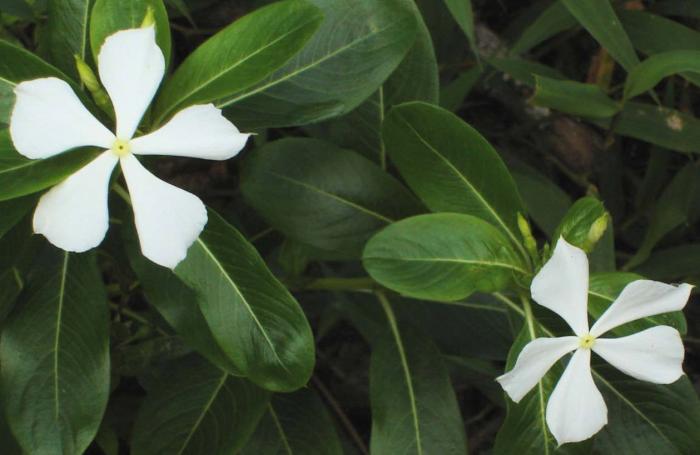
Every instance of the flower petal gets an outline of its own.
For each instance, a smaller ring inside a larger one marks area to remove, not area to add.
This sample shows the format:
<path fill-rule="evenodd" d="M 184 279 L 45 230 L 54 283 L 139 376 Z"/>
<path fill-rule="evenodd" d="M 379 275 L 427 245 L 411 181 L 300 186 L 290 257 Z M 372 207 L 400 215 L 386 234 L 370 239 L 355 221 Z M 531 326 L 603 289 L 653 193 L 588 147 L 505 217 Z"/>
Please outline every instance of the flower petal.
<path fill-rule="evenodd" d="M 117 138 L 124 140 L 128 140 L 132 138 L 145 112 L 154 96 L 163 77 L 165 69 L 165 60 L 162 52 L 156 43 L 155 36 L 155 27 L 124 30 L 113 34 L 106 39 L 98 55 L 98 63 L 100 78 L 112 101 L 117 121 Z"/>
<path fill-rule="evenodd" d="M 97 146 L 103 148 L 110 148 L 115 139 L 114 135 L 91 114 L 83 105 L 70 86 L 65 81 L 51 77 L 22 82 L 14 88 L 16 99 L 10 122 L 10 132 L 16 151 L 30 159 L 46 158 L 71 149 L 84 146 Z"/>
<path fill-rule="evenodd" d="M 590 367 L 590 349 L 578 349 L 574 354 L 552 393 L 547 404 L 546 419 L 550 431 L 560 445 L 565 443 L 582 441 L 589 438 L 598 432 L 607 422 L 607 407 L 600 392 L 597 388 L 593 380 Z"/>
<path fill-rule="evenodd" d="M 682 364 L 684 356 L 684 347 L 680 335 L 676 329 L 668 326 L 659 326 L 650 328 L 629 336 L 613 339 L 597 339 L 592 348 L 594 352 L 621 371 L 637 379 L 660 384 L 669 384 L 674 382 L 683 375 Z"/>
<path fill-rule="evenodd" d="M 158 264 L 172 269 L 185 258 L 189 247 L 198 237 L 207 222 L 207 213 L 204 204 L 195 196 L 157 178 L 143 167 L 132 154 L 121 159 L 121 164 L 130 193 L 135 217 L 135 222 L 142 251 L 145 257 Z"/>
<path fill-rule="evenodd" d="M 178 113 L 165 125 L 156 131 L 147 135 L 133 139 L 131 143 L 132 153 L 146 155 L 160 155 L 183 156 L 215 160 L 224 160 L 235 156 L 245 145 L 250 134 L 243 134 L 228 120 L 222 115 L 221 111 L 212 104 L 191 106 Z"/>
<path fill-rule="evenodd" d="M 681 310 L 686 305 L 692 289 L 692 285 L 684 284 L 676 286 L 649 280 L 638 280 L 628 284 L 617 298 L 596 322 L 591 329 L 591 335 L 598 337 L 613 328 L 638 319 L 664 313 Z"/>
<path fill-rule="evenodd" d="M 541 379 L 557 360 L 567 353 L 576 349 L 579 343 L 578 338 L 570 336 L 557 338 L 537 338 L 526 345 L 520 353 L 512 370 L 496 379 L 514 402 L 518 403 Z"/>
<path fill-rule="evenodd" d="M 551 257 L 532 281 L 531 288 L 532 297 L 536 302 L 560 315 L 569 325 L 577 335 L 582 336 L 588 332 L 587 305 L 589 272 L 588 267 L 588 261 L 585 253 L 567 242 L 564 238 L 560 238 Z"/>
<path fill-rule="evenodd" d="M 84 252 L 99 245 L 104 238 L 109 226 L 108 205 L 108 189 L 110 176 L 118 160 L 114 154 L 107 151 L 54 187 L 41 197 L 34 214 L 33 221 L 34 231 L 45 236 L 52 244 L 67 251 Z"/>

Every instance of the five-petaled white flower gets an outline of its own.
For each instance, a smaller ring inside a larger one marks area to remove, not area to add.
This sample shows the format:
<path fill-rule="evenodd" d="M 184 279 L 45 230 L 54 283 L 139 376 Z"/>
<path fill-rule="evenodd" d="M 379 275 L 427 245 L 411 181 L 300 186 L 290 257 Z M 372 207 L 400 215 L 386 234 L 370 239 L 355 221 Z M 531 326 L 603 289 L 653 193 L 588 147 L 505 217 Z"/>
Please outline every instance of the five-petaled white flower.
<path fill-rule="evenodd" d="M 670 384 L 681 377 L 684 348 L 678 331 L 668 326 L 655 326 L 632 335 L 616 338 L 599 338 L 608 331 L 623 324 L 642 318 L 658 314 L 681 310 L 688 300 L 692 287 L 687 284 L 675 286 L 648 280 L 639 280 L 629 283 L 618 297 L 589 330 L 587 311 L 588 284 L 589 274 L 587 257 L 583 251 L 560 238 L 553 254 L 534 279 L 531 286 L 532 298 L 538 303 L 555 312 L 567 322 L 576 335 L 556 338 L 538 338 L 528 343 L 520 353 L 513 369 L 496 379 L 516 404 L 531 390 L 560 358 L 570 352 L 575 351 L 549 398 L 546 410 L 546 423 L 559 444 L 582 441 L 594 435 L 607 423 L 607 407 L 593 380 L 590 366 L 591 350 L 621 371 L 637 379 L 660 384 Z"/>
<path fill-rule="evenodd" d="M 15 87 L 16 101 L 10 120 L 10 133 L 17 152 L 31 159 L 47 158 L 77 147 L 94 146 L 107 150 L 42 196 L 33 217 L 34 231 L 42 234 L 53 244 L 67 251 L 82 252 L 100 245 L 108 228 L 108 187 L 111 173 L 119 161 L 131 196 L 137 230 L 143 254 L 157 264 L 173 268 L 186 256 L 187 250 L 200 234 L 207 221 L 206 209 L 198 198 L 155 177 L 141 165 L 134 155 L 167 155 L 223 160 L 233 157 L 244 147 L 249 135 L 243 134 L 211 104 L 191 106 L 179 112 L 166 124 L 152 133 L 134 138 L 137 129 L 162 80 L 165 70 L 164 55 L 156 43 L 154 26 L 120 31 L 107 38 L 99 53 L 98 66 L 100 78 L 113 104 L 116 118 L 116 134 L 112 133 L 87 110 L 67 83 L 57 78 L 44 78 L 22 82 Z"/>

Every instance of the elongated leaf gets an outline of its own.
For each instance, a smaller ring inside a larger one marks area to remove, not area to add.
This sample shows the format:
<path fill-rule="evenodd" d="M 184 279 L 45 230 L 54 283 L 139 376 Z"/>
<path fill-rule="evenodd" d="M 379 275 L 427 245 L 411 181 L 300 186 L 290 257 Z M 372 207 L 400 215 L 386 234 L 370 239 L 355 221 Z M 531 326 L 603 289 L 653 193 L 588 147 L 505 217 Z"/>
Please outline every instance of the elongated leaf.
<path fill-rule="evenodd" d="M 688 71 L 691 72 L 700 73 L 700 52 L 696 51 L 681 50 L 662 53 L 654 55 L 633 68 L 628 77 L 625 84 L 624 97 L 628 99 L 643 93 L 657 85 L 663 79 L 671 75 Z"/>
<path fill-rule="evenodd" d="M 416 36 L 416 22 L 413 2 L 406 0 L 309 0 L 323 11 L 324 20 L 318 31 L 299 54 L 286 65 L 256 86 L 219 103 L 218 107 L 229 107 L 226 111 L 227 116 L 235 122 L 247 128 L 258 127 L 303 125 L 341 115 L 351 111 L 376 91 L 400 63 L 413 44 Z"/>
<path fill-rule="evenodd" d="M 288 61 L 302 48 L 320 25 L 322 17 L 320 10 L 304 0 L 287 0 L 260 9 L 238 20 L 208 40 L 187 58 L 166 84 L 157 102 L 155 115 L 157 124 L 176 110 L 188 105 L 206 103 L 231 97 L 247 89 L 269 75 Z"/>
<path fill-rule="evenodd" d="M 658 200 L 649 218 L 649 226 L 642 242 L 637 252 L 629 261 L 626 267 L 631 268 L 636 267 L 647 259 L 655 245 L 674 229 L 689 221 L 689 212 L 700 188 L 698 186 L 700 178 L 700 166 L 691 163 L 687 165 L 675 176 L 661 195 Z"/>
<path fill-rule="evenodd" d="M 60 182 L 68 176 L 85 165 L 97 155 L 96 151 L 88 149 L 82 149 L 67 153 L 61 154 L 45 160 L 30 160 L 18 154 L 13 147 L 7 130 L 2 130 L 0 134 L 0 201 L 17 198 L 43 190 Z"/>
<path fill-rule="evenodd" d="M 0 218 L 0 238 L 2 237 L 13 227 L 33 208 L 36 203 L 36 198 L 32 197 L 26 197 L 24 198 L 0 202 L 0 214 L 3 214 Z"/>
<path fill-rule="evenodd" d="M 209 211 L 209 222 L 201 236 L 190 249 L 187 258 L 175 269 L 175 273 L 196 292 L 199 306 L 218 344 L 241 372 L 257 384 L 274 391 L 289 391 L 301 387 L 309 380 L 314 364 L 314 343 L 308 321 L 298 304 L 285 287 L 276 280 L 256 251 L 239 232 L 213 211 Z"/>
<path fill-rule="evenodd" d="M 478 59 L 478 52 L 474 27 L 474 17 L 471 0 L 443 0 L 455 20 L 458 24 L 468 39 L 471 48 Z"/>
<path fill-rule="evenodd" d="M 391 324 L 392 333 L 387 335 L 379 344 L 373 347 L 370 370 L 370 396 L 372 407 L 372 430 L 370 444 L 371 453 L 378 455 L 407 455 L 436 454 L 455 455 L 467 453 L 466 437 L 455 395 L 446 368 L 442 362 L 440 353 L 430 340 L 403 327 L 399 330 L 393 320 Z"/>
<path fill-rule="evenodd" d="M 512 178 L 496 151 L 478 132 L 448 111 L 423 103 L 408 103 L 396 107 L 391 111 L 384 124 L 383 136 L 390 157 L 410 186 L 433 212 L 460 212 L 480 217 L 501 229 L 516 245 L 520 245 L 516 218 L 518 212 L 525 212 Z"/>
<path fill-rule="evenodd" d="M 631 42 L 612 7 L 610 0 L 589 0 L 585 1 L 573 0 L 561 0 L 568 10 L 581 24 L 610 54 L 616 60 L 629 72 L 639 61 Z"/>
<path fill-rule="evenodd" d="M 88 57 L 89 47 L 89 15 L 91 0 L 48 0 L 48 19 L 45 31 L 41 36 L 40 49 L 47 60 L 75 79 L 79 78 L 75 64 L 74 56 L 78 56 L 84 60 Z"/>
<path fill-rule="evenodd" d="M 529 86 L 535 88 L 537 84 L 537 78 L 539 76 L 553 80 L 565 79 L 565 77 L 557 70 L 548 66 L 532 61 L 520 58 L 505 57 L 496 57 L 494 58 L 488 58 L 487 61 L 490 65 L 503 72 L 517 81 Z"/>
<path fill-rule="evenodd" d="M 170 60 L 171 45 L 170 27 L 166 10 L 162 0 L 96 0 L 91 12 L 89 33 L 93 58 L 96 63 L 102 45 L 107 37 L 118 31 L 133 28 L 139 28 L 143 22 L 149 7 L 153 9 L 156 31 L 156 41 L 164 55 L 166 63 Z"/>
<path fill-rule="evenodd" d="M 149 389 L 145 400 L 138 414 L 133 431 L 132 450 L 133 455 L 210 455 L 226 455 L 234 453 L 243 446 L 267 408 L 269 393 L 240 378 L 231 376 L 197 356 L 191 356 L 170 365 L 159 382 Z"/>
<path fill-rule="evenodd" d="M 235 375 L 242 375 L 217 343 L 197 303 L 197 294 L 183 283 L 181 279 L 169 270 L 158 266 L 143 257 L 133 228 L 122 229 L 122 236 L 126 239 L 128 257 L 132 268 L 138 277 L 148 302 L 156 308 L 166 320 L 184 340 L 188 344 L 220 369 Z"/>
<path fill-rule="evenodd" d="M 581 83 L 572 81 L 562 81 L 535 75 L 536 83 L 536 91 L 532 101 L 536 105 L 552 108 L 570 114 L 593 118 L 607 118 L 616 114 L 621 107 L 606 95 L 598 85 Z"/>
<path fill-rule="evenodd" d="M 588 312 L 594 320 L 601 316 L 605 310 L 609 307 L 622 291 L 626 285 L 636 280 L 643 279 L 638 274 L 613 272 L 609 273 L 592 274 L 590 279 L 589 288 L 589 299 Z M 626 336 L 656 325 L 668 325 L 673 327 L 683 334 L 687 333 L 687 325 L 683 313 L 679 311 L 650 317 L 630 322 L 630 323 L 612 329 L 612 332 L 619 336 Z"/>
<path fill-rule="evenodd" d="M 561 237 L 565 238 L 569 243 L 578 247 L 585 251 L 590 252 L 607 228 L 608 221 L 609 217 L 602 202 L 595 198 L 591 197 L 584 197 L 575 202 L 563 217 L 553 236 L 553 241 L 557 241 Z M 593 234 L 599 238 L 590 238 L 592 226 L 596 223 L 606 223 L 602 226 L 598 225 L 596 229 L 603 229 L 603 231 Z"/>
<path fill-rule="evenodd" d="M 0 361 L 2 368 L 0 383 L 9 423 L 16 438 L 27 453 L 74 454 L 83 452 L 95 436 L 107 403 L 109 388 L 108 312 L 107 301 L 100 274 L 93 255 L 77 255 L 58 251 L 53 248 L 39 260 L 19 304 L 4 326 L 0 347 Z"/>
<path fill-rule="evenodd" d="M 513 54 L 523 54 L 550 38 L 566 30 L 573 28 L 578 22 L 571 14 L 563 3 L 559 1 L 555 1 L 539 14 L 540 15 L 525 28 L 519 37 L 513 44 L 510 51 Z"/>
<path fill-rule="evenodd" d="M 286 139 L 271 143 L 256 152 L 246 164 L 242 178 L 242 191 L 248 202 L 273 226 L 295 240 L 324 250 L 333 251 L 345 257 L 359 257 L 366 241 L 373 233 L 396 220 L 421 212 L 421 206 L 402 185 L 370 161 L 352 152 L 338 148 L 331 144 L 312 139 Z"/>
<path fill-rule="evenodd" d="M 256 430 L 246 446 L 239 454 L 244 455 L 304 455 L 308 454 L 321 455 L 340 455 L 344 454 L 339 438 L 329 414 L 319 397 L 311 389 L 304 389 L 291 394 L 275 394 Z"/>
<path fill-rule="evenodd" d="M 383 285 L 404 295 L 441 301 L 452 301 L 464 298 L 475 291 L 492 292 L 504 289 L 517 278 L 525 278 L 528 274 L 527 266 L 499 230 L 478 218 L 461 214 L 431 214 L 417 216 L 392 224 L 369 240 L 363 254 L 364 267 L 374 279 Z"/>
<path fill-rule="evenodd" d="M 31 18 L 34 16 L 34 12 L 30 4 L 25 0 L 0 0 L 0 12 L 3 12 L 13 16 L 24 18 Z"/>
<path fill-rule="evenodd" d="M 700 244 L 693 243 L 691 244 L 684 244 L 656 251 L 643 263 L 639 266 L 633 269 L 634 272 L 654 280 L 673 281 L 700 274 Z"/>
<path fill-rule="evenodd" d="M 0 323 L 2 323 L 12 308 L 23 287 L 23 283 L 17 270 L 13 268 L 9 268 L 4 270 L 0 271 Z"/>

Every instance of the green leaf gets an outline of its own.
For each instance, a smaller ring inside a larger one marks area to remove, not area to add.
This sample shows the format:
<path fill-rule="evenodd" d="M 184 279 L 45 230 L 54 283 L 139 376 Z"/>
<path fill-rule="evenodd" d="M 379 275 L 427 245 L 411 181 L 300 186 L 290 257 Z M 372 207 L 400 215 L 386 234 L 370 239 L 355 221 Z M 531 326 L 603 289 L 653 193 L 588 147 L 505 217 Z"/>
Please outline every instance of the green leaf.
<path fill-rule="evenodd" d="M 243 92 L 269 75 L 291 59 L 307 42 L 320 25 L 322 17 L 320 10 L 304 0 L 289 0 L 269 5 L 241 18 L 215 35 L 190 54 L 165 85 L 156 105 L 154 116 L 157 124 L 180 108 L 194 104 L 200 104 L 229 98 Z"/>
<path fill-rule="evenodd" d="M 130 264 L 142 287 L 146 298 L 184 340 L 189 345 L 214 364 L 221 369 L 235 375 L 242 375 L 217 343 L 197 303 L 197 294 L 170 270 L 156 265 L 144 257 L 141 253 L 134 227 L 130 226 L 122 231 Z"/>
<path fill-rule="evenodd" d="M 10 15 L 22 18 L 31 18 L 34 16 L 34 12 L 32 8 L 29 3 L 25 0 L 0 0 L 0 12 L 6 13 Z"/>
<path fill-rule="evenodd" d="M 6 317 L 12 309 L 15 302 L 20 294 L 24 285 L 17 270 L 13 268 L 11 268 L 0 271 L 0 324 L 4 321 Z"/>
<path fill-rule="evenodd" d="M 267 407 L 269 399 L 269 393 L 240 378 L 233 377 L 215 367 L 203 359 L 196 356 L 190 356 L 169 365 L 157 383 L 150 387 L 135 421 L 132 440 L 132 455 L 226 455 L 234 453 L 243 446 L 252 433 Z"/>
<path fill-rule="evenodd" d="M 700 436 L 696 430 L 700 424 L 700 402 L 696 391 L 687 377 L 683 377 L 671 385 L 658 385 L 638 380 L 622 374 L 606 364 L 604 367 L 595 367 L 594 376 L 604 397 L 609 410 L 608 423 L 596 438 L 596 447 L 600 453 L 633 453 L 641 455 L 676 454 L 687 454 L 694 453 L 700 445 Z"/>
<path fill-rule="evenodd" d="M 421 206 L 401 184 L 370 161 L 353 152 L 341 149 L 329 143 L 311 139 L 286 139 L 270 143 L 255 151 L 244 167 L 241 188 L 247 202 L 273 226 L 295 240 L 323 250 L 337 252 L 341 257 L 358 258 L 368 238 L 378 230 L 396 220 L 421 212 Z"/>
<path fill-rule="evenodd" d="M 474 26 L 474 17 L 471 0 L 444 0 L 444 2 L 451 14 L 466 36 L 468 40 L 473 53 L 478 57 L 479 56 Z"/>
<path fill-rule="evenodd" d="M 442 108 L 455 113 L 462 105 L 465 99 L 472 90 L 483 74 L 482 68 L 475 66 L 463 72 L 452 81 L 441 88 L 439 104 Z"/>
<path fill-rule="evenodd" d="M 413 2 L 408 0 L 310 0 L 324 13 L 324 20 L 318 31 L 299 54 L 286 65 L 259 84 L 219 103 L 218 107 L 228 107 L 225 114 L 238 125 L 246 128 L 303 125 L 342 115 L 353 110 L 375 92 L 400 63 L 415 41 L 417 28 Z"/>
<path fill-rule="evenodd" d="M 700 166 L 690 163 L 678 172 L 660 196 L 649 218 L 649 225 L 641 245 L 635 254 L 626 265 L 627 269 L 635 267 L 644 262 L 649 256 L 655 245 L 674 229 L 689 222 L 689 213 L 700 189 Z"/>
<path fill-rule="evenodd" d="M 363 254 L 363 265 L 373 278 L 381 284 L 404 295 L 438 301 L 455 301 L 466 297 L 475 291 L 494 292 L 501 290 L 512 284 L 514 279 L 528 277 L 528 267 L 500 231 L 485 221 L 469 215 L 444 213 L 416 216 L 390 225 L 369 240 Z"/>
<path fill-rule="evenodd" d="M 589 297 L 588 312 L 594 320 L 598 319 L 620 294 L 625 286 L 633 281 L 643 278 L 637 274 L 613 272 L 609 273 L 592 274 L 589 283 Z M 611 331 L 619 336 L 626 336 L 657 325 L 668 325 L 673 327 L 683 334 L 687 333 L 687 324 L 682 311 L 658 315 L 634 321 L 615 328 Z"/>
<path fill-rule="evenodd" d="M 232 226 L 227 223 L 217 214 L 210 210 L 208 224 L 200 237 L 189 250 L 187 257 L 174 271 L 197 294 L 197 302 L 218 344 L 241 372 L 256 384 L 273 391 L 291 391 L 303 386 L 308 380 L 314 367 L 314 343 L 312 333 L 307 320 L 299 305 L 283 285 L 274 277 L 252 245 Z"/>
<path fill-rule="evenodd" d="M 545 9 L 539 15 L 535 20 L 531 21 L 511 47 L 510 53 L 518 55 L 523 54 L 552 37 L 566 30 L 573 28 L 578 22 L 571 14 L 563 3 L 559 1 L 554 1 Z"/>
<path fill-rule="evenodd" d="M 514 179 L 525 204 L 527 211 L 535 222 L 551 239 L 561 220 L 572 204 L 571 197 L 556 184 L 533 168 L 523 163 L 518 162 L 509 166 Z"/>
<path fill-rule="evenodd" d="M 0 39 L 0 123 L 9 123 L 10 114 L 14 103 L 14 94 L 13 92 L 15 85 L 23 81 L 46 77 L 56 77 L 67 81 L 72 84 L 73 88 L 78 88 L 61 71 L 47 63 L 35 55 L 22 48 L 16 46 Z"/>
<path fill-rule="evenodd" d="M 602 236 L 607 228 L 609 216 L 602 202 L 594 197 L 585 197 L 578 200 L 574 203 L 563 217 L 552 238 L 555 243 L 561 236 L 571 244 L 584 250 L 590 252 L 598 241 Z M 591 233 L 592 228 L 597 232 Z M 598 225 L 594 224 L 598 221 Z"/>
<path fill-rule="evenodd" d="M 255 432 L 244 449 L 239 454 L 244 455 L 340 455 L 344 453 L 332 420 L 326 408 L 315 392 L 310 389 L 304 389 L 291 394 L 275 394 Z"/>
<path fill-rule="evenodd" d="M 107 298 L 94 255 L 78 255 L 59 251 L 52 248 L 36 261 L 37 266 L 28 280 L 26 288 L 18 305 L 4 326 L 0 346 L 0 362 L 2 366 L 0 385 L 5 403 L 5 411 L 14 434 L 26 453 L 76 454 L 83 452 L 94 438 L 106 407 L 109 390 L 109 335 Z"/>
<path fill-rule="evenodd" d="M 156 29 L 156 41 L 164 55 L 166 63 L 170 60 L 171 46 L 170 26 L 166 10 L 162 0 L 96 0 L 91 12 L 90 23 L 90 42 L 94 61 L 97 62 L 100 49 L 107 37 L 121 30 L 141 27 L 149 7 L 153 9 Z"/>
<path fill-rule="evenodd" d="M 654 55 L 636 66 L 630 72 L 625 83 L 624 94 L 624 98 L 628 99 L 643 93 L 657 85 L 663 79 L 671 75 L 684 72 L 691 72 L 700 73 L 700 51 L 679 50 L 667 52 Z"/>
<path fill-rule="evenodd" d="M 531 101 L 537 105 L 552 108 L 570 114 L 593 118 L 610 118 L 620 110 L 620 105 L 608 97 L 598 85 L 565 80 L 556 80 L 541 76 L 535 76 L 536 82 L 536 91 Z"/>
<path fill-rule="evenodd" d="M 537 62 L 532 61 L 520 58 L 506 57 L 495 57 L 486 59 L 490 65 L 503 72 L 517 81 L 534 88 L 537 84 L 537 76 L 554 80 L 566 78 L 560 72 L 555 69 Z"/>
<path fill-rule="evenodd" d="M 609 52 L 611 56 L 627 70 L 631 70 L 639 61 L 629 37 L 620 22 L 609 0 L 589 0 L 585 1 L 575 0 L 561 0 L 568 10 L 591 35 Z"/>
<path fill-rule="evenodd" d="M 48 19 L 44 30 L 40 37 L 40 48 L 45 58 L 77 81 L 79 77 L 75 64 L 74 56 L 78 56 L 84 60 L 88 59 L 89 44 L 88 40 L 89 14 L 91 0 L 48 0 Z"/>
<path fill-rule="evenodd" d="M 2 237 L 24 217 L 36 204 L 36 198 L 32 197 L 24 197 L 24 198 L 0 202 L 0 213 L 3 215 L 0 218 L 0 238 Z"/>
<path fill-rule="evenodd" d="M 18 198 L 30 194 L 35 193 L 55 185 L 85 165 L 97 156 L 97 150 L 82 149 L 67 153 L 60 154 L 52 158 L 39 160 L 30 160 L 20 155 L 15 151 L 10 139 L 8 130 L 2 130 L 0 134 L 0 201 Z"/>
<path fill-rule="evenodd" d="M 517 225 L 517 213 L 524 211 L 517 189 L 507 169 L 496 151 L 478 132 L 451 113 L 438 107 L 422 103 L 406 103 L 393 109 L 385 121 L 383 135 L 389 155 L 408 184 L 433 212 L 460 212 L 480 217 L 498 227 L 520 248 L 520 243 Z"/>
<path fill-rule="evenodd" d="M 449 376 L 440 353 L 430 340 L 417 333 L 402 327 L 400 331 L 389 307 L 391 333 L 373 347 L 370 369 L 370 396 L 372 408 L 372 426 L 370 444 L 371 453 L 376 455 L 467 454 L 467 446 L 463 423 Z M 388 308 L 390 302 L 384 302 Z"/>

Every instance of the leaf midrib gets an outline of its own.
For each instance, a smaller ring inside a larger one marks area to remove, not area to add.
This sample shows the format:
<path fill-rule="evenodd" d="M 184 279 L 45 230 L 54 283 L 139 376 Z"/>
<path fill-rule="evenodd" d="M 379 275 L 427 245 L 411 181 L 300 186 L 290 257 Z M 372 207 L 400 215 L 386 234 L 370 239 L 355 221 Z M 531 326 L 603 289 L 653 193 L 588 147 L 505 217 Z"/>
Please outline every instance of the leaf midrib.
<path fill-rule="evenodd" d="M 237 62 L 233 65 L 219 72 L 201 84 L 191 90 L 185 95 L 180 97 L 176 102 L 172 103 L 170 107 L 159 116 L 156 124 L 160 122 L 167 115 L 176 108 L 184 103 L 190 97 L 205 88 L 224 75 L 234 70 L 238 67 L 262 52 L 273 46 L 285 38 L 295 33 L 308 25 L 311 21 L 307 21 L 297 27 L 291 30 L 268 43 L 264 46 L 257 49 Z"/>
<path fill-rule="evenodd" d="M 268 406 L 271 417 L 279 434 L 281 440 L 288 455 L 294 455 L 293 451 L 279 419 L 271 403 L 269 403 Z"/>
<path fill-rule="evenodd" d="M 396 257 L 366 256 L 364 260 L 379 260 L 394 261 L 417 262 L 457 263 L 460 264 L 490 266 L 509 269 L 519 272 L 523 274 L 529 273 L 523 269 L 507 263 L 483 261 L 452 258 L 434 258 L 412 257 L 413 258 Z"/>
<path fill-rule="evenodd" d="M 56 317 L 56 325 L 54 339 L 53 367 L 54 379 L 53 387 L 54 389 L 54 418 L 58 421 L 60 414 L 60 402 L 59 379 L 59 348 L 61 333 L 61 327 L 62 315 L 65 298 L 65 291 L 67 275 L 69 256 L 69 252 L 64 252 L 64 258 L 61 270 L 61 275 L 59 288 L 58 305 Z"/>
<path fill-rule="evenodd" d="M 351 201 L 312 185 L 272 171 L 265 171 L 273 176 L 292 184 L 296 185 L 308 190 L 322 195 L 331 199 L 335 200 L 356 210 L 364 213 L 385 223 L 390 224 L 394 222 L 394 220 L 374 211 L 360 205 Z"/>
<path fill-rule="evenodd" d="M 187 447 L 190 441 L 201 424 L 205 416 L 209 411 L 226 381 L 229 373 L 223 372 L 221 377 L 218 383 L 214 389 L 210 397 L 205 404 L 195 422 L 177 453 L 177 455 L 181 455 Z"/>
<path fill-rule="evenodd" d="M 203 241 L 198 237 L 197 242 L 216 265 L 219 270 L 234 291 L 239 297 L 244 306 L 250 315 L 256 326 L 257 326 L 275 358 L 284 370 L 288 371 L 285 365 L 280 358 L 270 338 L 252 308 L 235 283 L 230 277 L 226 271 L 223 265 Z"/>

